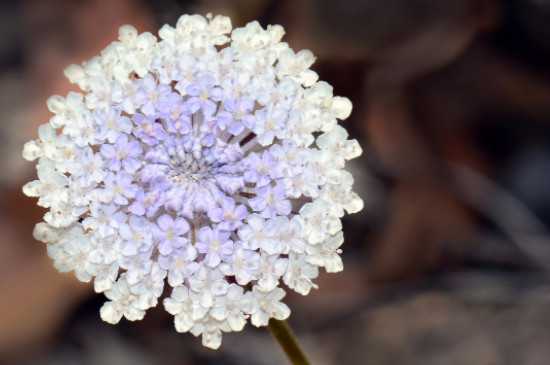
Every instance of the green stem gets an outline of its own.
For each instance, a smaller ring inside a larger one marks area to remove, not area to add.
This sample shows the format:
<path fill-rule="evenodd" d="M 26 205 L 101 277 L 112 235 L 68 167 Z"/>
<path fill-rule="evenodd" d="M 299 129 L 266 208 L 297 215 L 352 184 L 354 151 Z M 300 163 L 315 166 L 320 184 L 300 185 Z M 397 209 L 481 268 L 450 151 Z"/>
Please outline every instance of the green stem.
<path fill-rule="evenodd" d="M 286 322 L 271 318 L 268 323 L 268 327 L 270 331 L 284 351 L 292 365 L 309 365 L 311 364 L 304 353 Z"/>

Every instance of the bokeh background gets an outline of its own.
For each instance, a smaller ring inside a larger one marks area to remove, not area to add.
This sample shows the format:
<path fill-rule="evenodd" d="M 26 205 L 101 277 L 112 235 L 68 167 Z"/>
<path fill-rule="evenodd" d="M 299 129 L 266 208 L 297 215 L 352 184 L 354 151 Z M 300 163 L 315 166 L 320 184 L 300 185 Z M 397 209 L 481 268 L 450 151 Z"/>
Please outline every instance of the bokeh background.
<path fill-rule="evenodd" d="M 318 57 L 313 69 L 334 87 L 335 94 L 350 97 L 355 109 L 344 125 L 363 147 L 364 155 L 348 164 L 356 179 L 355 188 L 366 201 L 363 212 L 345 218 L 344 272 L 319 276 L 319 288 L 305 297 L 289 293 L 286 300 L 293 312 L 289 321 L 315 364 L 467 365 L 547 365 L 550 357 L 550 62 L 550 0 L 141 0 L 23 0 L 0 1 L 0 294 L 0 363 L 29 365 L 70 364 L 244 364 L 285 364 L 284 356 L 266 330 L 247 325 L 242 333 L 224 335 L 222 347 L 216 351 L 205 349 L 193 335 L 175 333 L 171 317 L 160 308 L 149 310 L 144 321 L 113 326 L 101 322 L 98 311 L 105 298 L 71 275 L 56 273 L 43 245 L 32 239 L 32 229 L 43 213 L 21 193 L 21 185 L 35 177 L 34 167 L 20 158 L 23 142 L 37 137 L 37 126 L 50 118 L 45 102 L 52 93 L 64 95 L 72 88 L 61 73 L 67 65 L 91 58 L 117 37 L 118 26 L 130 23 L 141 31 L 156 31 L 164 22 L 174 25 L 181 13 L 229 14 L 235 28 L 256 19 L 263 25 L 282 24 L 287 33 L 284 39 L 296 50 L 308 48 Z"/>

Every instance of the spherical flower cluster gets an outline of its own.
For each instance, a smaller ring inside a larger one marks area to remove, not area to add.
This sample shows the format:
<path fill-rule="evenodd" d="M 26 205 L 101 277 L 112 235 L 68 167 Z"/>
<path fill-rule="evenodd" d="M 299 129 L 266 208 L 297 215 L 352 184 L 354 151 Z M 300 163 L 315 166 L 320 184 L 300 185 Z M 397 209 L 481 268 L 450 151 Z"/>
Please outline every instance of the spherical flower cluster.
<path fill-rule="evenodd" d="M 361 210 L 364 204 L 352 190 L 353 178 L 344 168 L 345 161 L 362 154 L 359 146 L 337 122 L 351 113 L 351 104 L 347 98 L 332 96 L 332 86 L 317 80 L 317 74 L 309 69 L 315 58 L 308 49 L 295 53 L 281 39 L 284 33 L 282 26 L 261 27 L 256 21 L 233 31 L 228 17 L 181 16 L 175 28 L 166 25 L 159 31 L 160 41 L 150 33 L 139 34 L 132 26 L 121 26 L 118 40 L 81 66 L 70 65 L 64 74 L 85 93 L 70 92 L 66 97 L 52 96 L 47 105 L 55 115 L 39 129 L 39 139 L 26 143 L 23 154 L 27 160 L 37 160 L 38 180 L 25 184 L 24 194 L 39 198 L 38 205 L 50 209 L 35 229 L 34 236 L 45 243 L 56 268 L 63 272 L 74 270 L 79 281 L 93 281 L 96 292 L 104 292 L 108 300 L 100 310 L 102 320 L 116 324 L 123 316 L 129 320 L 143 319 L 146 309 L 156 306 L 164 291 L 170 289 L 162 304 L 175 318 L 176 331 L 202 335 L 203 345 L 216 349 L 221 343 L 221 332 L 240 331 L 249 319 L 254 326 L 266 326 L 270 318 L 286 319 L 291 310 L 280 300 L 286 295 L 279 282 L 305 296 L 313 286 L 320 266 L 333 273 L 342 270 L 339 248 L 343 241 L 340 219 L 345 211 L 352 213 Z"/>

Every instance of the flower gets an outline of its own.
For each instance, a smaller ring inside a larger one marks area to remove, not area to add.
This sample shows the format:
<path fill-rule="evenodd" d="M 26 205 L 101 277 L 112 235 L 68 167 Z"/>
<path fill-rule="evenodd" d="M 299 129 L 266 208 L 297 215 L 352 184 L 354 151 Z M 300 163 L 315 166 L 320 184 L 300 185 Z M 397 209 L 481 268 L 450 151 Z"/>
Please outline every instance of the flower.
<path fill-rule="evenodd" d="M 254 326 L 266 326 L 270 318 L 287 319 L 291 310 L 281 301 L 286 294 L 281 283 L 304 295 L 312 289 L 320 266 L 333 273 L 342 270 L 339 248 L 343 240 L 340 217 L 361 210 L 364 202 L 352 191 L 353 177 L 344 170 L 346 161 L 361 155 L 361 148 L 337 122 L 351 114 L 350 100 L 332 95 L 332 88 L 309 69 L 315 58 L 308 50 L 295 53 L 281 39 L 285 30 L 277 25 L 263 29 L 256 21 L 232 31 L 229 18 L 220 16 L 183 15 L 174 28 L 166 25 L 159 31 L 160 41 L 150 33 L 139 34 L 132 26 L 121 26 L 118 38 L 98 56 L 80 65 L 69 65 L 64 74 L 83 91 L 49 98 L 48 107 L 55 115 L 39 129 L 39 138 L 26 144 L 22 155 L 28 160 L 37 160 L 38 179 L 23 186 L 24 194 L 39 198 L 38 205 L 50 209 L 35 229 L 34 236 L 47 244 L 49 255 L 60 272 L 74 270 L 79 281 L 94 281 L 94 289 L 109 298 L 99 313 L 108 323 L 142 319 L 148 308 L 156 306 L 167 286 L 172 293 L 162 301 L 166 310 L 175 316 L 175 330 L 202 336 L 205 347 L 220 347 L 222 332 L 240 331 L 249 319 Z"/>

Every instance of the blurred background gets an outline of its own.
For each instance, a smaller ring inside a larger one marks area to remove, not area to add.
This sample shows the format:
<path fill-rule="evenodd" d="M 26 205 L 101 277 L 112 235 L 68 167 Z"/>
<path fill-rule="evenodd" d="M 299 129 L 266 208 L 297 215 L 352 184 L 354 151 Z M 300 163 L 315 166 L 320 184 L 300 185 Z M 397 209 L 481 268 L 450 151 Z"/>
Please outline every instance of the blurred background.
<path fill-rule="evenodd" d="M 174 25 L 181 13 L 211 13 L 231 16 L 234 28 L 256 19 L 263 25 L 282 24 L 287 32 L 284 39 L 295 50 L 310 48 L 318 58 L 312 68 L 340 94 L 351 99 L 355 110 L 344 125 L 363 147 L 364 155 L 348 164 L 356 179 L 355 188 L 365 200 L 365 210 L 344 219 L 343 273 L 321 276 L 316 282 L 321 287 L 305 297 L 289 293 L 286 301 L 292 309 L 290 323 L 315 364 L 470 365 L 547 364 L 550 357 L 550 50 L 550 0 L 150 0 L 21 0 L 0 2 L 0 302 L 0 363 L 31 365 L 68 364 L 285 364 L 284 356 L 266 330 L 247 325 L 242 333 L 224 334 L 222 347 L 217 352 L 203 348 L 198 338 L 174 331 L 171 317 L 161 308 L 149 311 L 144 321 L 113 326 L 101 322 L 98 311 L 105 299 L 69 274 L 57 273 L 43 245 L 32 239 L 32 229 L 44 213 L 20 192 L 22 184 L 35 178 L 34 166 L 20 158 L 23 142 L 37 137 L 37 127 L 51 118 L 45 103 L 50 94 L 64 95 L 72 88 L 61 72 L 67 65 L 90 59 L 117 37 L 118 27 L 124 24 L 155 33 L 164 22 Z"/>

